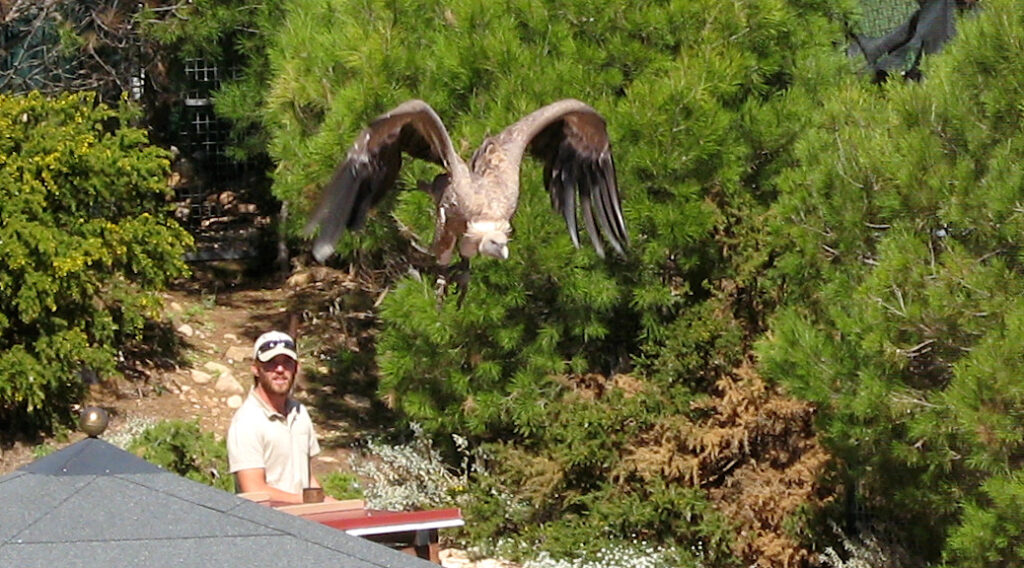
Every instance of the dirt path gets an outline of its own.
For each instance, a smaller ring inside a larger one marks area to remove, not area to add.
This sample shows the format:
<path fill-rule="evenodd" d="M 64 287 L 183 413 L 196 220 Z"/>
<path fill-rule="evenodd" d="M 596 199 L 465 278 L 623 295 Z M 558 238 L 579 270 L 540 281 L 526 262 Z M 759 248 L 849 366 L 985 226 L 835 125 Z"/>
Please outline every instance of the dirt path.
<path fill-rule="evenodd" d="M 338 298 L 361 292 L 344 273 L 321 268 L 297 273 L 290 278 L 238 285 L 223 289 L 199 281 L 164 294 L 165 317 L 183 349 L 174 366 L 151 364 L 146 383 L 152 386 L 148 395 L 131 392 L 132 385 L 116 389 L 113 397 L 95 393 L 95 403 L 112 406 L 120 413 L 114 427 L 132 424 L 132 417 L 155 420 L 198 419 L 203 430 L 225 436 L 232 416 L 251 386 L 251 352 L 253 341 L 263 332 L 273 329 L 288 331 L 298 339 L 301 364 L 295 396 L 309 407 L 320 436 L 322 452 L 314 461 L 314 473 L 320 475 L 332 471 L 347 470 L 351 445 L 369 433 L 380 429 L 387 411 L 373 403 L 373 384 L 365 380 L 356 380 L 336 372 L 335 358 L 342 349 L 360 344 L 356 336 L 362 328 L 345 323 L 353 314 L 336 309 Z"/>

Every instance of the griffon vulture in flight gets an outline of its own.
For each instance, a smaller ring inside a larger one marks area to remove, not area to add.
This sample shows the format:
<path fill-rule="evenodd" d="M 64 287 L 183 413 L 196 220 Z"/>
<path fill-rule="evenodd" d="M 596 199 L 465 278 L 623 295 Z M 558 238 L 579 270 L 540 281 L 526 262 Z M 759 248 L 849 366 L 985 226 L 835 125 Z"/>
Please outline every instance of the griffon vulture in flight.
<path fill-rule="evenodd" d="M 315 257 L 321 263 L 329 257 L 344 230 L 361 229 L 369 211 L 394 185 L 402 164 L 402 153 L 437 164 L 446 169 L 429 184 L 419 182 L 434 198 L 436 227 L 431 251 L 441 265 L 448 266 L 457 246 L 464 263 L 477 254 L 507 259 L 511 221 L 518 205 L 521 161 L 526 150 L 544 163 L 544 178 L 554 209 L 563 216 L 574 246 L 579 247 L 577 208 L 598 255 L 605 256 L 601 235 L 622 256 L 628 242 L 605 121 L 593 108 L 577 100 L 567 99 L 544 106 L 483 141 L 468 164 L 457 154 L 446 128 L 434 110 L 422 100 L 409 100 L 375 119 L 358 137 L 323 192 L 321 201 L 307 225 L 307 233 L 321 229 L 312 249 Z"/>

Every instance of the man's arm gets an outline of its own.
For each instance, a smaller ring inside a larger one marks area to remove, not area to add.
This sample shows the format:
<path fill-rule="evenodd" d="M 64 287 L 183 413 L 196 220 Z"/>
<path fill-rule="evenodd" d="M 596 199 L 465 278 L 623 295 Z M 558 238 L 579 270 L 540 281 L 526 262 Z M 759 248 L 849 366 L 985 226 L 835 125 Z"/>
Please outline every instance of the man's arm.
<path fill-rule="evenodd" d="M 270 500 L 292 504 L 304 503 L 302 494 L 291 493 L 267 485 L 265 477 L 265 468 L 253 468 L 241 470 L 235 473 L 239 492 L 263 492 L 268 494 Z M 315 475 L 310 474 L 310 486 L 318 488 L 323 487 Z M 336 499 L 330 496 L 325 496 L 325 502 L 335 502 Z"/>
<path fill-rule="evenodd" d="M 303 503 L 303 498 L 301 494 L 293 493 L 285 491 L 269 486 L 266 481 L 266 476 L 264 468 L 241 469 L 235 473 L 239 491 L 244 493 L 251 492 L 264 492 L 268 494 L 271 501 L 283 502 L 293 504 Z"/>

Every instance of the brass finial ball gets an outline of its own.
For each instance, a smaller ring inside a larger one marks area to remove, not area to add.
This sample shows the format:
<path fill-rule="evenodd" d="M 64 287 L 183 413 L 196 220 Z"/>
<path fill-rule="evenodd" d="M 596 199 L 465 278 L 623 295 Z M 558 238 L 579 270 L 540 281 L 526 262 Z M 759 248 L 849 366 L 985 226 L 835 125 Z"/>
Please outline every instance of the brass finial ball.
<path fill-rule="evenodd" d="M 80 429 L 90 437 L 94 438 L 103 433 L 108 424 L 109 418 L 107 412 L 101 408 L 97 407 L 87 407 L 82 410 L 79 421 Z"/>

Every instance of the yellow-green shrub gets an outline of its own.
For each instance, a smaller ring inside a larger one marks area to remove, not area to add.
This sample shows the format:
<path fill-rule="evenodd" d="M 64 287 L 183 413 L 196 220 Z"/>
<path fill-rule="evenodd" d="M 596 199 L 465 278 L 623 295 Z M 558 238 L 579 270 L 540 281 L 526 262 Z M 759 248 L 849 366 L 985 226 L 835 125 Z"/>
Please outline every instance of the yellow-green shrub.
<path fill-rule="evenodd" d="M 192 238 L 166 214 L 168 153 L 149 144 L 146 132 L 128 125 L 132 115 L 126 106 L 117 110 L 94 102 L 91 94 L 65 95 L 51 99 L 33 92 L 25 96 L 0 95 L 0 431 L 29 431 L 48 428 L 70 416 L 70 405 L 82 395 L 81 372 L 88 370 L 102 374 L 114 371 L 119 345 L 139 335 L 147 318 L 155 315 L 159 300 L 152 292 L 188 270 L 181 259 Z"/>

